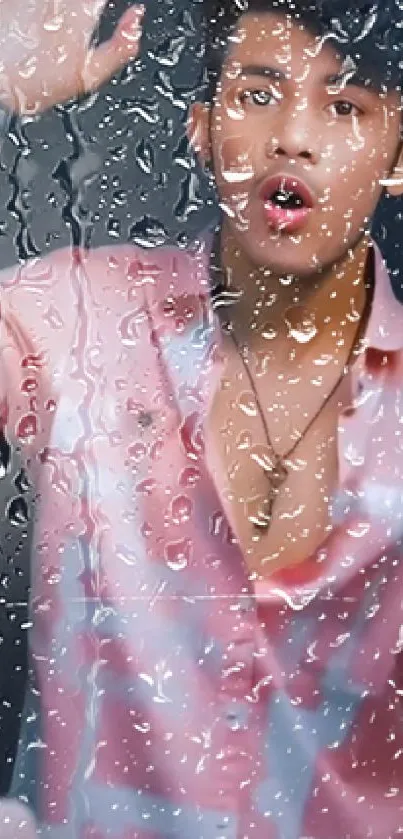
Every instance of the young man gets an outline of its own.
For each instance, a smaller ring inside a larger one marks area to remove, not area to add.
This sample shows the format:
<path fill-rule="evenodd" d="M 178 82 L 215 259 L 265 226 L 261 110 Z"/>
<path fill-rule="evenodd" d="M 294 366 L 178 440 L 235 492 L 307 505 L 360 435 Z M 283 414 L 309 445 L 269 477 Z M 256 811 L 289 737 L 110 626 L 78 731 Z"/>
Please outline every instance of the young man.
<path fill-rule="evenodd" d="M 221 228 L 186 251 L 173 248 L 143 252 L 131 247 L 58 254 L 9 273 L 2 282 L 2 369 L 5 433 L 23 448 L 38 495 L 33 565 L 31 650 L 35 676 L 27 700 L 12 792 L 35 810 L 44 835 L 57 839 L 144 839 L 154 837 L 249 839 L 353 839 L 397 837 L 403 825 L 401 675 L 401 569 L 403 446 L 401 419 L 403 356 L 402 316 L 380 256 L 370 238 L 370 221 L 383 189 L 401 192 L 400 55 L 393 42 L 403 17 L 396 4 L 377 6 L 329 2 L 259 2 L 207 5 L 210 101 L 193 107 L 189 127 L 192 143 L 214 175 L 223 217 Z"/>

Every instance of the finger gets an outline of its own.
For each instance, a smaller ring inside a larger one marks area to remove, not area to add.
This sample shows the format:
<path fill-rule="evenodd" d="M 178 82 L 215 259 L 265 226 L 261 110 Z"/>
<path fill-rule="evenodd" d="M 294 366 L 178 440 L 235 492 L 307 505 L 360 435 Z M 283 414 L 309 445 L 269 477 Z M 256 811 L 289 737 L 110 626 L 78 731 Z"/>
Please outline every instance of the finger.
<path fill-rule="evenodd" d="M 141 23 L 144 13 L 144 6 L 132 6 L 121 18 L 112 36 L 109 40 L 90 52 L 86 61 L 83 76 L 84 89 L 86 93 L 93 91 L 109 80 L 117 71 L 121 69 L 131 60 L 135 59 L 139 52 L 142 29 Z"/>

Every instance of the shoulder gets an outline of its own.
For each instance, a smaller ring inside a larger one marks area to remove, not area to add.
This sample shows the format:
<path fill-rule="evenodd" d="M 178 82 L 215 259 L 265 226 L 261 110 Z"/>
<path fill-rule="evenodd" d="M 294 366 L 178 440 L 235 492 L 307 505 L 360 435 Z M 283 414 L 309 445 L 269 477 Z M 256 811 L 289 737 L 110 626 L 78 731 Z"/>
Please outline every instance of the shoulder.
<path fill-rule="evenodd" d="M 91 249 L 64 248 L 0 272 L 1 330 L 1 347 L 3 354 L 5 346 L 16 351 L 19 356 L 45 352 L 49 369 L 54 369 L 68 353 L 78 329 L 85 331 L 87 344 L 98 331 L 105 341 L 111 341 L 117 352 L 117 342 L 122 329 L 134 329 L 138 334 L 138 347 L 150 329 L 153 316 L 166 299 L 198 294 L 206 285 L 204 253 L 198 249 L 186 250 L 173 246 L 149 249 L 136 247 L 129 244 Z"/>
<path fill-rule="evenodd" d="M 6 310 L 18 315 L 19 319 L 29 328 L 44 321 L 44 315 L 51 305 L 58 307 L 63 323 L 73 318 L 78 306 L 105 303 L 109 302 L 114 307 L 127 304 L 127 294 L 130 289 L 130 299 L 156 301 L 167 296 L 192 292 L 198 283 L 201 263 L 198 254 L 173 246 L 149 249 L 129 245 L 105 246 L 88 250 L 65 248 L 31 260 L 26 263 L 0 271 L 0 290 L 2 302 L 2 314 Z"/>
<path fill-rule="evenodd" d="M 207 294 L 209 282 L 208 278 L 207 249 L 204 239 L 185 249 L 174 245 L 150 249 L 133 248 L 133 255 L 131 267 L 131 272 L 139 284 L 143 287 L 146 298 L 151 305 L 157 305 L 167 298 L 179 298 L 185 296 L 198 296 Z"/>
<path fill-rule="evenodd" d="M 122 320 L 145 324 L 140 331 L 142 337 L 151 325 L 150 321 L 167 299 L 198 297 L 205 295 L 208 287 L 205 248 L 186 249 L 173 246 L 149 249 L 127 245 L 113 246 L 107 246 L 88 250 L 72 248 L 64 248 L 0 272 L 1 345 L 15 345 L 20 354 L 45 351 L 52 366 L 68 352 L 73 334 L 80 327 L 86 327 L 88 338 L 95 329 L 106 339 L 118 337 Z"/>

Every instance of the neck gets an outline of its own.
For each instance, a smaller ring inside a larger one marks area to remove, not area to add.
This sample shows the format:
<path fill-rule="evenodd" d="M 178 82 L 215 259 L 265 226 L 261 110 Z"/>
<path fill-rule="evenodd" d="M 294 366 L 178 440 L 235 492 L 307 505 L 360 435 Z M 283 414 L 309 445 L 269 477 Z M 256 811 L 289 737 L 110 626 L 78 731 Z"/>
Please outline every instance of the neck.
<path fill-rule="evenodd" d="M 227 233 L 224 225 L 216 255 L 225 278 L 225 285 L 233 292 L 231 304 L 220 309 L 222 321 L 231 323 L 239 341 L 257 349 L 263 344 L 267 350 L 275 350 L 278 359 L 286 349 L 287 357 L 293 346 L 304 345 L 327 341 L 329 350 L 351 330 L 355 329 L 365 307 L 368 257 L 370 246 L 369 238 L 365 237 L 339 263 L 308 277 L 285 277 L 277 275 L 264 266 L 255 267 L 240 249 L 231 234 Z"/>

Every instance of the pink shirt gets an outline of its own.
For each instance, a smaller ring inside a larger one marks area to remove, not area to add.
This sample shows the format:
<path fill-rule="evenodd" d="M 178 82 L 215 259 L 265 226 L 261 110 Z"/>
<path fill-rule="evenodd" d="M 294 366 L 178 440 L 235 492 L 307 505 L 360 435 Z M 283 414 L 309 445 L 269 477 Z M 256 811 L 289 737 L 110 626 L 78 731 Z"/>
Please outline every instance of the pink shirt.
<path fill-rule="evenodd" d="M 29 688 L 12 791 L 35 808 L 44 836 L 59 839 L 355 839 L 397 837 L 403 830 L 402 602 L 403 348 L 402 309 L 393 295 L 380 255 L 376 253 L 375 297 L 366 337 L 368 346 L 351 373 L 352 407 L 340 416 L 338 436 L 340 476 L 333 531 L 312 559 L 253 588 L 203 454 L 203 424 L 221 372 L 219 327 L 209 299 L 208 245 L 187 251 L 172 248 L 144 251 L 128 246 L 83 253 L 63 251 L 7 273 L 2 282 L 0 368 L 6 436 L 21 444 L 37 495 L 33 560 L 31 655 L 36 677 Z"/>

